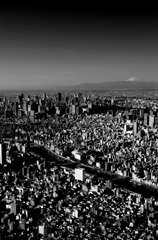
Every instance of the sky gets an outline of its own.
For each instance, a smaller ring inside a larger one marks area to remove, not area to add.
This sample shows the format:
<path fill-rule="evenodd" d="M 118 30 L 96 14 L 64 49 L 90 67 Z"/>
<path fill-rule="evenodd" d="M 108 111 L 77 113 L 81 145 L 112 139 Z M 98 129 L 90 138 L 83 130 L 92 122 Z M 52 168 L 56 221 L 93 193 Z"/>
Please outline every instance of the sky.
<path fill-rule="evenodd" d="M 25 1 L 28 3 L 20 6 L 16 4 L 12 5 L 6 3 L 0 10 L 0 88 L 6 88 L 45 85 L 47 84 L 64 86 L 77 84 L 116 81 L 124 81 L 132 77 L 136 78 L 140 81 L 158 81 L 158 18 L 153 5 L 152 10 L 148 5 L 139 9 L 135 6 L 128 4 L 123 11 L 123 6 L 119 5 L 104 6 L 98 3 L 92 4 L 87 8 L 82 4 L 75 6 L 65 6 L 61 4 L 58 6 L 51 6 L 49 1 L 42 1 L 41 6 L 38 2 L 32 6 L 31 1 Z"/>

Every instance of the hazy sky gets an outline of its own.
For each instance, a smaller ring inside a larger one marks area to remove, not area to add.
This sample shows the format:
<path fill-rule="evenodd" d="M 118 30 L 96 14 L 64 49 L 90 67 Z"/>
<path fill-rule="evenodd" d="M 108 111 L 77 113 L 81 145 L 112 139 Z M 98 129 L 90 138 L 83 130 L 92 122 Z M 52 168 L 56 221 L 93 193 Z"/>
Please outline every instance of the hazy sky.
<path fill-rule="evenodd" d="M 31 6 L 31 1 L 28 6 L 20 7 L 7 5 L 0 10 L 0 88 L 35 85 L 40 84 L 53 84 L 57 85 L 78 84 L 88 82 L 120 81 L 135 77 L 141 81 L 158 81 L 158 18 L 155 13 L 150 8 L 150 12 L 146 11 L 133 10 L 136 8 L 131 8 L 124 11 L 120 8 L 116 9 L 93 6 L 85 9 L 83 5 L 76 8 L 71 7 L 61 8 L 54 6 L 52 9 L 48 2 L 43 0 L 43 5 Z"/>

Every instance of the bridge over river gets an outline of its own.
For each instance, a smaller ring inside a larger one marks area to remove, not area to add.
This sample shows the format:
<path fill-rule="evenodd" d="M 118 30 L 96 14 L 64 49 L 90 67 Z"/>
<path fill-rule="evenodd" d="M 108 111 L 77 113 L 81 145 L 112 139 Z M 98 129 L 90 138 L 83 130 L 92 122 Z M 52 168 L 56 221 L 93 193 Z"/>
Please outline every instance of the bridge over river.
<path fill-rule="evenodd" d="M 102 178 L 106 180 L 110 180 L 115 187 L 120 187 L 136 193 L 142 195 L 142 196 L 147 198 L 154 197 L 158 200 L 158 187 L 156 186 L 147 184 L 142 182 L 136 181 L 128 177 L 122 176 L 116 173 L 109 172 L 96 167 L 92 167 L 82 163 L 78 161 L 76 162 L 72 160 L 59 155 L 49 149 L 45 146 L 37 145 L 32 145 L 30 150 L 41 157 L 47 160 L 48 161 L 54 162 L 57 164 L 55 165 L 65 166 L 69 168 L 74 169 L 77 167 L 81 167 L 86 169 L 85 170 L 88 174 L 96 176 L 99 178 Z"/>

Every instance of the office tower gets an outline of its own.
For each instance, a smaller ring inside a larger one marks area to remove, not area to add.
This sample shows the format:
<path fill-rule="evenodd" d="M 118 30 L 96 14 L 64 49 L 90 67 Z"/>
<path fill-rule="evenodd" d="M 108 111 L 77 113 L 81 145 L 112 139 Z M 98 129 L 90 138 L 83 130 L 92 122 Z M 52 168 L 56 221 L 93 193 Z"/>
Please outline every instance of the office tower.
<path fill-rule="evenodd" d="M 26 151 L 26 146 L 24 145 L 22 145 L 22 152 L 25 153 Z"/>
<path fill-rule="evenodd" d="M 83 101 L 86 105 L 87 100 L 86 96 L 83 97 Z"/>
<path fill-rule="evenodd" d="M 148 126 L 149 118 L 148 113 L 144 113 L 144 125 Z"/>
<path fill-rule="evenodd" d="M 26 113 L 27 111 L 27 102 L 23 102 L 23 107 L 22 107 L 24 112 Z"/>
<path fill-rule="evenodd" d="M 74 99 L 74 104 L 78 104 L 79 100 L 77 96 L 75 96 Z"/>
<path fill-rule="evenodd" d="M 8 109 L 6 111 L 5 109 L 4 115 L 5 119 L 9 118 L 13 116 L 13 111 Z"/>
<path fill-rule="evenodd" d="M 74 111 L 76 110 L 75 107 L 76 109 L 75 105 L 72 105 L 72 114 L 73 114 L 77 113 Z"/>
<path fill-rule="evenodd" d="M 66 104 L 68 104 L 69 101 L 69 97 L 67 95 L 65 99 Z"/>
<path fill-rule="evenodd" d="M 76 168 L 75 171 L 75 179 L 77 180 L 84 181 L 85 177 L 85 169 L 80 168 Z"/>
<path fill-rule="evenodd" d="M 17 213 L 17 206 L 16 202 L 12 202 L 11 205 L 11 214 L 12 212 L 15 216 Z"/>
<path fill-rule="evenodd" d="M 17 146 L 18 151 L 20 151 L 20 144 L 18 143 L 16 143 L 16 148 Z"/>
<path fill-rule="evenodd" d="M 45 224 L 41 225 L 40 224 L 38 231 L 39 229 L 38 233 L 39 231 L 39 234 L 43 235 L 47 234 L 47 233 L 46 229 L 47 231 Z"/>
<path fill-rule="evenodd" d="M 88 108 L 91 109 L 92 109 L 92 103 L 90 101 L 88 104 Z"/>
<path fill-rule="evenodd" d="M 46 100 L 47 96 L 47 94 L 45 93 L 43 93 L 43 100 Z"/>
<path fill-rule="evenodd" d="M 18 96 L 18 99 L 20 103 L 22 102 L 24 98 L 24 94 L 22 94 Z"/>
<path fill-rule="evenodd" d="M 28 112 L 32 111 L 31 110 L 31 105 L 29 103 L 28 108 Z"/>
<path fill-rule="evenodd" d="M 136 121 L 134 121 L 133 126 L 133 131 L 135 137 L 138 132 L 138 122 Z"/>
<path fill-rule="evenodd" d="M 153 112 L 154 111 L 150 110 L 150 116 L 153 116 Z"/>
<path fill-rule="evenodd" d="M 149 125 L 152 129 L 154 125 L 154 116 L 153 115 L 151 116 L 150 114 L 149 119 Z"/>
<path fill-rule="evenodd" d="M 32 111 L 31 109 L 30 114 L 31 117 L 35 115 L 35 111 L 33 109 Z"/>
<path fill-rule="evenodd" d="M 81 101 L 83 97 L 83 94 L 80 92 L 78 95 L 79 100 Z"/>
<path fill-rule="evenodd" d="M 144 116 L 144 109 L 140 109 L 140 113 L 139 114 L 142 119 Z"/>
<path fill-rule="evenodd" d="M 58 93 L 57 99 L 59 103 L 60 101 L 61 103 L 61 93 Z"/>
<path fill-rule="evenodd" d="M 73 99 L 75 98 L 71 99 L 71 104 L 74 105 L 75 105 L 75 99 Z"/>
<path fill-rule="evenodd" d="M 18 114 L 19 103 L 18 102 L 14 102 L 13 109 L 14 114 Z"/>
<path fill-rule="evenodd" d="M 75 112 L 78 116 L 80 112 L 79 111 L 79 106 L 77 106 L 79 105 L 75 106 Z"/>
<path fill-rule="evenodd" d="M 2 143 L 0 143 L 0 164 L 3 165 L 6 163 L 6 144 Z"/>
<path fill-rule="evenodd" d="M 38 104 L 34 102 L 31 104 L 31 111 L 38 112 Z"/>
<path fill-rule="evenodd" d="M 45 114 L 46 110 L 46 107 L 44 106 L 38 106 L 38 112 L 42 114 Z"/>
<path fill-rule="evenodd" d="M 27 101 L 30 102 L 31 98 L 30 100 L 30 95 L 27 96 Z"/>
<path fill-rule="evenodd" d="M 124 135 L 127 131 L 127 124 L 124 124 Z"/>

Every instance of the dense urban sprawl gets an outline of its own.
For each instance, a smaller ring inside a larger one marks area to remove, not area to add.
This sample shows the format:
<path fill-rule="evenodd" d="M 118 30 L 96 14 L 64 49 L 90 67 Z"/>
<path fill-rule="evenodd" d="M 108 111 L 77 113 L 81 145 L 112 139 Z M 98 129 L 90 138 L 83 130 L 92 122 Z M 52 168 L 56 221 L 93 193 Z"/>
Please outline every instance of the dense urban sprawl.
<path fill-rule="evenodd" d="M 1 154 L 0 159 L 1 169 L 0 192 L 0 212 L 1 220 L 0 229 L 2 239 L 131 239 L 158 239 L 158 227 L 157 223 L 158 213 L 158 201 L 153 197 L 148 199 L 143 196 L 119 187 L 113 184 L 109 187 L 106 181 L 99 177 L 87 175 L 85 169 L 73 169 L 56 166 L 56 162 L 51 162 L 36 155 L 32 156 L 33 146 L 44 146 L 51 151 L 70 161 L 77 161 L 87 165 L 125 176 L 146 184 L 157 187 L 158 171 L 158 135 L 157 128 L 158 124 L 157 101 L 153 99 L 118 97 L 78 93 L 66 95 L 59 93 L 51 97 L 44 94 L 42 98 L 37 96 L 31 97 L 22 95 L 13 99 L 5 98 L 1 100 Z"/>

